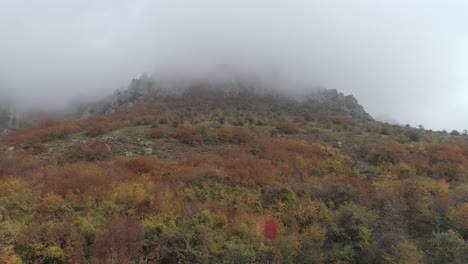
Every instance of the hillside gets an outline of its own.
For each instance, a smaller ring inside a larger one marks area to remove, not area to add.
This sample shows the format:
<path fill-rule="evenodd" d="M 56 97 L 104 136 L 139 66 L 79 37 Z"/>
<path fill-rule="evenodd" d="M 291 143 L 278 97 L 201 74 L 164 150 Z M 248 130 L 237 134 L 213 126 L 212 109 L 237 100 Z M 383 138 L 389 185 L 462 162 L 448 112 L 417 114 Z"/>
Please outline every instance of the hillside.
<path fill-rule="evenodd" d="M 144 263 L 464 263 L 468 256 L 468 141 L 464 136 L 375 122 L 352 95 L 346 96 L 334 90 L 315 91 L 299 100 L 267 89 L 255 89 L 251 85 L 199 83 L 169 89 L 144 77 L 133 81 L 127 90 L 117 92 L 108 98 L 82 107 L 79 112 L 80 119 L 63 121 L 45 120 L 31 126 L 0 136 L 0 263 Z"/>
<path fill-rule="evenodd" d="M 129 107 L 156 98 L 176 98 L 180 102 L 179 98 L 190 99 L 182 106 L 186 108 L 198 105 L 196 110 L 206 111 L 212 108 L 232 109 L 241 107 L 245 110 L 262 113 L 270 111 L 280 112 L 284 114 L 316 114 L 341 115 L 366 120 L 373 120 L 370 116 L 352 95 L 345 95 L 334 90 L 328 90 L 321 88 L 313 89 L 309 92 L 302 92 L 295 96 L 289 95 L 278 88 L 274 88 L 258 82 L 248 81 L 193 81 L 177 82 L 143 75 L 138 79 L 134 79 L 125 91 L 117 90 L 113 95 L 99 101 L 82 106 L 79 111 L 81 118 L 87 118 L 92 115 L 112 113 L 123 106 Z M 208 104 L 204 110 L 198 106 Z"/>

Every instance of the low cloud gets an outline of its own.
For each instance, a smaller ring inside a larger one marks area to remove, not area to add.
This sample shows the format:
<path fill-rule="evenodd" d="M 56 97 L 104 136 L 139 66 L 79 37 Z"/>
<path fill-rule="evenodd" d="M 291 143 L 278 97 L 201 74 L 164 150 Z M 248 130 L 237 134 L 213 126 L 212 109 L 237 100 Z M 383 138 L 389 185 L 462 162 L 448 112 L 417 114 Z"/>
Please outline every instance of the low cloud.
<path fill-rule="evenodd" d="M 468 4 L 461 1 L 257 1 L 151 1 L 147 0 L 127 1 L 70 1 L 45 1 L 8 0 L 0 2 L 0 33 L 2 37 L 0 48 L 0 93 L 3 98 L 12 96 L 19 105 L 48 106 L 63 106 L 78 98 L 90 99 L 103 96 L 118 88 L 123 88 L 134 78 L 145 72 L 161 76 L 172 75 L 210 77 L 221 74 L 282 81 L 282 89 L 313 87 L 318 85 L 354 94 L 365 108 L 374 116 L 386 116 L 403 124 L 420 125 L 434 129 L 462 129 L 468 127 L 467 105 L 462 98 L 468 98 L 466 69 L 468 65 L 468 19 L 465 14 Z"/>

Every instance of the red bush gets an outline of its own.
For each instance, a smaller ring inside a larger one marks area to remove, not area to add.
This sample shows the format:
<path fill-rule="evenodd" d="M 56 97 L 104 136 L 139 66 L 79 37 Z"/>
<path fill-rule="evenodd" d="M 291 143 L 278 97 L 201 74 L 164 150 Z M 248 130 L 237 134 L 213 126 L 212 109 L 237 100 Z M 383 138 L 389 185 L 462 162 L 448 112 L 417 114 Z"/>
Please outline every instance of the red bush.
<path fill-rule="evenodd" d="M 276 240 L 279 234 L 279 225 L 278 221 L 274 218 L 273 217 L 269 217 L 265 219 L 265 221 L 263 230 L 264 236 L 265 238 L 271 240 Z"/>

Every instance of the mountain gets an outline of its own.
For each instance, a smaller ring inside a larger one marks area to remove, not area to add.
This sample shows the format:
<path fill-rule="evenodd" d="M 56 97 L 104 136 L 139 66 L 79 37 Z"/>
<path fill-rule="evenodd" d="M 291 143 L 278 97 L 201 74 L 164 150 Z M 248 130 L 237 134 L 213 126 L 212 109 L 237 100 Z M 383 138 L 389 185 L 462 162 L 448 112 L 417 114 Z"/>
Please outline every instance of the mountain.
<path fill-rule="evenodd" d="M 365 120 L 372 120 L 372 118 L 352 95 L 345 95 L 334 90 L 318 89 L 311 90 L 311 92 L 304 92 L 300 99 L 296 99 L 278 90 L 259 84 L 252 83 L 247 81 L 243 82 L 235 81 L 214 81 L 176 82 L 160 81 L 150 78 L 146 75 L 142 75 L 139 79 L 134 79 L 126 90 L 122 91 L 118 90 L 111 96 L 92 104 L 82 106 L 79 113 L 82 119 L 87 118 L 92 115 L 107 114 L 115 112 L 120 107 L 125 106 L 130 107 L 138 103 L 160 97 L 189 97 L 206 95 L 217 96 L 222 100 L 226 107 L 233 104 L 241 104 L 245 107 L 250 108 L 259 108 L 258 104 L 262 104 L 263 110 L 274 110 L 275 107 L 280 107 L 282 111 L 288 111 L 296 113 L 339 115 Z"/>
<path fill-rule="evenodd" d="M 245 82 L 163 82 L 144 77 L 133 81 L 128 88 L 100 101 L 82 106 L 77 119 L 55 120 L 49 118 L 0 136 L 0 263 L 465 263 L 468 256 L 468 141 L 466 136 L 384 123 L 373 120 L 352 95 L 345 95 L 333 90 L 315 90 L 307 95 L 293 96 L 267 86 Z"/>

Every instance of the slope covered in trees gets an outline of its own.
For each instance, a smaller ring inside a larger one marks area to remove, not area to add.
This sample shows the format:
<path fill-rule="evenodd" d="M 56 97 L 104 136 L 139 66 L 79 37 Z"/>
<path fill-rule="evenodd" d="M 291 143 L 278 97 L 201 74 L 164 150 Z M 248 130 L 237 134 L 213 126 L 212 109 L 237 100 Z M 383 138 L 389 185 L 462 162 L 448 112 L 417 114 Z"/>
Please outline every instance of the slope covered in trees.
<path fill-rule="evenodd" d="M 0 263 L 463 263 L 467 260 L 468 215 L 468 140 L 462 136 L 378 123 L 365 115 L 356 115 L 348 110 L 358 105 L 354 98 L 342 96 L 333 91 L 322 93 L 327 98 L 299 102 L 277 95 L 254 93 L 244 90 L 231 94 L 198 86 L 179 94 L 153 94 L 112 105 L 112 111 L 95 111 L 87 119 L 64 121 L 46 120 L 0 137 Z"/>

